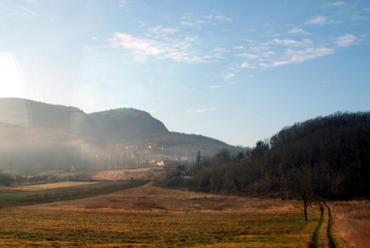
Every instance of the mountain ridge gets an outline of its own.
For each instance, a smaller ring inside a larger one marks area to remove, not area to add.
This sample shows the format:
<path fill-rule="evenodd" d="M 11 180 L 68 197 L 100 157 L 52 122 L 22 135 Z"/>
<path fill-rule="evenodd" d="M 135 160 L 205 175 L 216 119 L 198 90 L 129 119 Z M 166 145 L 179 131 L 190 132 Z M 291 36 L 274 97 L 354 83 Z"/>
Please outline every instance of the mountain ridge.
<path fill-rule="evenodd" d="M 155 118 L 148 112 L 132 108 L 120 108 L 90 113 L 86 113 L 77 107 L 52 104 L 21 98 L 0 98 L 0 130 L 3 144 L 0 148 L 0 156 L 10 157 L 8 150 L 19 149 L 24 153 L 34 158 L 35 163 L 42 164 L 38 159 L 51 154 L 57 155 L 62 152 L 65 157 L 70 157 L 70 163 L 78 164 L 77 160 L 84 160 L 84 163 L 95 164 L 122 164 L 127 163 L 144 164 L 154 160 L 182 160 L 189 161 L 194 160 L 199 150 L 203 156 L 211 156 L 223 149 L 228 149 L 232 154 L 243 150 L 239 147 L 231 146 L 220 140 L 201 135 L 189 134 L 169 131 L 163 122 Z M 46 161 L 51 164 L 54 158 L 50 158 Z M 22 163 L 26 164 L 26 158 Z M 9 163 L 4 160 L 3 164 Z M 37 141 L 37 145 L 32 144 Z"/>

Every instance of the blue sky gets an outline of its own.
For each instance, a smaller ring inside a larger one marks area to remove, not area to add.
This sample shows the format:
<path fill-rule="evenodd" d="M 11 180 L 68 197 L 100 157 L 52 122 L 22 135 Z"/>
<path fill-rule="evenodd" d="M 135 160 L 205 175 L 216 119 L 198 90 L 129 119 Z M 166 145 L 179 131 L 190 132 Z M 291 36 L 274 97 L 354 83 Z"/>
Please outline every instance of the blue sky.
<path fill-rule="evenodd" d="M 170 130 L 207 135 L 235 145 L 253 145 L 257 140 L 269 137 L 285 126 L 310 118 L 339 111 L 369 111 L 370 102 L 370 1 L 223 1 L 219 0 L 175 1 L 157 0 L 82 1 L 0 0 L 0 97 L 24 97 L 47 102 L 77 106 L 87 112 L 123 107 L 132 107 L 148 111 L 155 117 L 163 121 Z"/>

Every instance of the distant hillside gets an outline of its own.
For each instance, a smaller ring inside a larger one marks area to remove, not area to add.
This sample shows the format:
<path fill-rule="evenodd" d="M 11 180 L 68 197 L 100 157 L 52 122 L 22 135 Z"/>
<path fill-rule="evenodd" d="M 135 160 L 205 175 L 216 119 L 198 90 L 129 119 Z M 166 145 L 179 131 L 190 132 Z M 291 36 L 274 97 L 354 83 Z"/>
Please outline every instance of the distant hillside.
<path fill-rule="evenodd" d="M 30 100 L 13 98 L 0 98 L 0 136 L 2 140 L 0 147 L 0 168 L 8 168 L 10 164 L 24 168 L 31 167 L 44 167 L 56 169 L 65 168 L 74 168 L 80 166 L 127 166 L 147 164 L 150 160 L 193 160 L 197 152 L 201 151 L 202 155 L 211 156 L 225 148 L 235 153 L 241 150 L 218 140 L 198 135 L 192 135 L 170 132 L 162 122 L 152 117 L 149 113 L 139 110 L 128 108 L 123 108 L 88 114 L 77 108 L 43 103 Z"/>
<path fill-rule="evenodd" d="M 146 112 L 134 109 L 121 108 L 123 109 L 117 109 L 89 114 L 85 119 L 82 127 L 81 132 L 90 137 L 100 140 L 105 140 L 111 143 L 140 144 L 147 141 L 148 141 L 152 138 L 169 134 L 169 132 L 163 123 L 156 119 Z"/>
<path fill-rule="evenodd" d="M 72 130 L 77 128 L 81 122 L 87 115 L 79 109 L 74 107 L 68 107 L 60 105 L 53 105 L 29 100 L 14 98 L 0 98 L 0 123 L 10 124 L 24 127 L 35 128 L 44 128 L 55 129 Z"/>

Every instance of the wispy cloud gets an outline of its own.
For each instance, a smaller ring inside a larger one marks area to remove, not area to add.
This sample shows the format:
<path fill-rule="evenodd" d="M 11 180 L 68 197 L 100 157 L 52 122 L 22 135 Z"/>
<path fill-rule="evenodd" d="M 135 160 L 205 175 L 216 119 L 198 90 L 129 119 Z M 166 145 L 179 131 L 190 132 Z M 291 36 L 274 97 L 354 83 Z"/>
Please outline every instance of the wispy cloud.
<path fill-rule="evenodd" d="M 230 80 L 234 78 L 236 76 L 235 73 L 231 72 L 224 74 L 223 77 L 225 80 Z"/>
<path fill-rule="evenodd" d="M 206 108 L 190 109 L 186 110 L 187 113 L 206 113 L 209 112 L 218 110 L 214 107 L 208 107 Z"/>
<path fill-rule="evenodd" d="M 36 9 L 37 9 L 38 4 L 37 2 L 29 1 L 13 2 L 15 3 L 9 4 L 0 2 L 0 13 L 8 16 L 19 17 L 37 17 L 40 15 L 39 14 Z"/>
<path fill-rule="evenodd" d="M 327 19 L 327 17 L 325 16 L 318 16 L 314 17 L 306 21 L 306 24 L 317 25 L 322 25 L 326 23 Z"/>
<path fill-rule="evenodd" d="M 225 16 L 221 14 L 211 14 L 203 16 L 203 18 L 211 21 L 221 21 L 232 22 L 232 18 Z"/>
<path fill-rule="evenodd" d="M 293 34 L 299 34 L 306 35 L 310 35 L 312 34 L 299 27 L 294 27 L 292 28 L 288 31 L 288 33 Z"/>
<path fill-rule="evenodd" d="M 124 8 L 128 7 L 129 3 L 129 0 L 120 0 L 119 2 L 119 6 L 120 8 Z"/>
<path fill-rule="evenodd" d="M 335 53 L 337 48 L 349 46 L 356 42 L 356 37 L 352 34 L 346 34 L 336 38 L 330 37 L 323 38 L 304 30 L 313 28 L 306 25 L 322 25 L 326 23 L 328 19 L 326 16 L 315 16 L 300 24 L 291 27 L 284 32 L 279 32 L 279 36 L 272 34 L 265 40 L 254 40 L 248 39 L 239 44 L 233 44 L 231 47 L 221 43 L 214 43 L 222 46 L 210 48 L 211 44 L 202 42 L 203 28 L 206 25 L 214 25 L 219 22 L 227 23 L 234 21 L 230 18 L 219 13 L 198 16 L 191 14 L 186 14 L 179 18 L 179 22 L 170 26 L 158 25 L 147 25 L 143 26 L 148 30 L 141 35 L 135 35 L 130 33 L 120 32 L 115 33 L 110 41 L 113 46 L 123 48 L 132 52 L 135 60 L 144 61 L 148 58 L 164 59 L 187 64 L 194 64 L 229 61 L 229 64 L 224 71 L 219 74 L 220 79 L 227 83 L 234 81 L 240 72 L 247 70 L 274 68 L 285 65 L 293 64 L 297 64 L 323 57 Z M 223 83 L 209 85 L 208 89 L 218 89 L 224 87 Z M 342 5 L 341 1 L 337 1 L 336 5 Z"/>
<path fill-rule="evenodd" d="M 336 39 L 336 43 L 338 47 L 347 47 L 352 45 L 356 42 L 356 38 L 357 39 L 355 35 L 351 34 L 346 34 L 341 36 Z"/>
<path fill-rule="evenodd" d="M 133 50 L 138 53 L 145 55 L 158 55 L 163 53 L 165 51 L 164 50 L 153 43 L 156 43 L 152 40 L 141 38 L 139 38 L 133 35 L 126 33 L 115 33 L 114 37 L 112 40 L 112 44 L 115 46 L 120 46 L 129 49 Z"/>
<path fill-rule="evenodd" d="M 135 60 L 139 62 L 145 62 L 148 58 L 165 59 L 188 64 L 194 64 L 218 62 L 225 58 L 225 55 L 229 52 L 227 48 L 223 47 L 213 47 L 209 44 L 202 44 L 199 39 L 198 35 L 202 35 L 199 31 L 199 27 L 206 24 L 215 25 L 219 22 L 232 22 L 231 18 L 218 13 L 216 14 L 209 14 L 201 16 L 195 16 L 188 14 L 181 17 L 178 23 L 171 26 L 155 25 L 153 26 L 142 22 L 141 27 L 148 29 L 141 35 L 135 35 L 131 33 L 121 32 L 117 32 L 108 40 L 113 47 L 120 47 L 131 51 Z M 187 25 L 191 27 L 183 27 Z"/>
<path fill-rule="evenodd" d="M 283 56 L 282 60 L 273 61 L 272 66 L 274 67 L 291 64 L 296 64 L 301 63 L 305 61 L 314 59 L 328 55 L 333 53 L 336 51 L 332 48 L 327 47 L 323 46 L 325 47 L 312 48 L 308 48 L 300 50 L 287 50 Z"/>
<path fill-rule="evenodd" d="M 268 41 L 263 42 L 256 40 L 254 41 L 250 40 L 243 44 L 244 49 L 236 51 L 236 59 L 239 60 L 239 66 L 232 72 L 235 74 L 243 70 L 258 69 L 264 69 L 278 67 L 283 65 L 296 64 L 302 63 L 306 61 L 315 59 L 335 53 L 335 44 L 330 44 L 323 42 L 315 42 L 314 40 L 305 38 L 301 39 L 293 39 L 285 37 L 275 38 Z"/>
<path fill-rule="evenodd" d="M 257 59 L 258 57 L 258 55 L 256 54 L 244 52 L 237 54 L 238 57 L 246 58 L 252 60 Z"/>
<path fill-rule="evenodd" d="M 221 14 L 209 14 L 200 16 L 196 16 L 189 14 L 185 14 L 185 15 L 181 17 L 180 25 L 183 26 L 191 26 L 189 27 L 197 26 L 210 25 L 214 25 L 218 22 L 232 22 L 232 18 L 226 16 Z"/>
<path fill-rule="evenodd" d="M 169 27 L 165 27 L 161 25 L 159 25 L 151 28 L 150 27 L 150 32 L 154 34 L 159 36 L 163 36 L 172 35 L 180 31 L 176 28 Z"/>
<path fill-rule="evenodd" d="M 225 85 L 221 84 L 210 84 L 212 85 L 208 85 L 208 88 L 212 90 L 217 89 L 223 88 Z"/>
<path fill-rule="evenodd" d="M 251 64 L 247 62 L 243 62 L 240 64 L 240 68 L 243 69 L 245 69 L 252 68 Z"/>
<path fill-rule="evenodd" d="M 203 59 L 208 62 L 215 62 L 220 61 L 225 58 L 226 54 L 228 53 L 228 49 L 220 47 L 217 47 L 210 50 L 210 51 L 203 55 Z"/>
<path fill-rule="evenodd" d="M 192 54 L 185 49 L 185 48 L 180 45 L 183 43 L 178 43 L 174 41 L 171 43 L 167 43 L 159 41 L 154 39 L 138 37 L 128 33 L 116 32 L 113 37 L 109 40 L 114 47 L 121 47 L 129 50 L 133 52 L 136 58 L 142 59 L 146 57 L 154 57 L 160 59 L 167 59 L 179 62 L 191 64 L 200 63 L 206 62 L 200 55 Z"/>
<path fill-rule="evenodd" d="M 306 46 L 312 44 L 312 40 L 308 39 L 297 40 L 285 38 L 286 39 L 278 39 L 276 38 L 272 40 L 273 44 L 277 45 L 290 47 L 295 46 L 293 47 Z"/>
<path fill-rule="evenodd" d="M 339 7 L 344 5 L 347 3 L 344 1 L 336 1 L 332 3 L 332 6 L 337 7 Z"/>

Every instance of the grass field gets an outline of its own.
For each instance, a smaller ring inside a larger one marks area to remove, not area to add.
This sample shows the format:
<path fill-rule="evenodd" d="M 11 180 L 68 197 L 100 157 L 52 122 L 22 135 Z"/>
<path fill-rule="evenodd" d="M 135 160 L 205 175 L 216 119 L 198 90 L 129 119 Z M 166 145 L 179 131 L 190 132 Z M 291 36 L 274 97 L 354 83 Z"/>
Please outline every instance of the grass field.
<path fill-rule="evenodd" d="M 98 195 L 105 194 L 140 185 L 144 183 L 143 181 L 129 181 L 125 182 L 106 182 L 102 183 L 82 184 L 73 186 L 63 185 L 66 187 L 49 187 L 47 183 L 43 186 L 39 185 L 40 190 L 25 191 L 19 190 L 8 190 L 0 193 L 0 208 L 18 206 L 35 204 L 58 201 L 78 199 L 81 198 L 94 196 Z"/>
<path fill-rule="evenodd" d="M 334 202 L 330 203 L 330 207 L 332 208 L 335 219 L 334 231 L 339 242 L 341 247 L 348 247 L 365 248 L 369 247 L 370 241 L 370 200 L 364 200 L 362 201 L 350 201 Z"/>
<path fill-rule="evenodd" d="M 141 180 L 150 180 L 157 179 L 163 176 L 164 172 L 163 168 L 157 167 L 148 167 L 146 168 L 127 169 L 113 170 L 106 170 L 98 172 L 93 178 L 94 180 L 105 181 L 132 180 L 130 179 Z"/>
<path fill-rule="evenodd" d="M 150 185 L 146 185 L 137 188 L 133 188 L 114 193 L 84 199 L 29 206 L 0 209 L 0 247 L 26 247 L 30 246 L 41 247 L 191 247 L 307 247 L 319 218 L 319 209 L 315 207 L 311 209 L 311 219 L 307 223 L 303 219 L 302 210 L 298 202 L 290 201 L 255 199 L 248 199 L 239 197 L 214 195 L 164 189 Z"/>
<path fill-rule="evenodd" d="M 49 183 L 35 184 L 27 185 L 23 185 L 12 187 L 8 187 L 1 189 L 4 191 L 38 191 L 42 190 L 53 189 L 69 187 L 85 185 L 94 184 L 98 182 L 76 182 L 70 181 L 68 182 L 61 182 Z"/>

